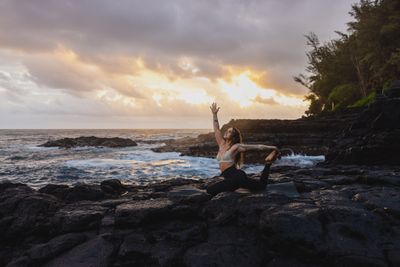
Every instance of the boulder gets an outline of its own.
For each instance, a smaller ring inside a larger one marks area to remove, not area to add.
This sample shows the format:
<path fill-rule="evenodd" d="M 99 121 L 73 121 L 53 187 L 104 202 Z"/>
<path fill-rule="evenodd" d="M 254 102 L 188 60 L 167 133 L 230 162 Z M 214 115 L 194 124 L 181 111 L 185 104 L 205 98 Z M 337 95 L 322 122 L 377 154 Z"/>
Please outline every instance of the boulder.
<path fill-rule="evenodd" d="M 77 267 L 105 267 L 109 266 L 111 261 L 111 257 L 115 249 L 113 243 L 108 240 L 109 234 L 103 234 L 105 235 L 100 235 L 86 242 L 81 244 L 66 252 L 58 257 L 43 265 L 43 266 L 48 267 L 68 267 L 72 266 Z"/>
<path fill-rule="evenodd" d="M 263 248 L 257 244 L 257 237 L 254 232 L 234 227 L 213 227 L 208 230 L 208 237 L 207 241 L 192 247 L 187 250 L 183 257 L 184 266 L 260 266 L 265 259 L 265 253 L 263 253 Z"/>
<path fill-rule="evenodd" d="M 101 224 L 102 219 L 106 212 L 107 208 L 100 205 L 91 203 L 77 203 L 72 205 L 68 205 L 64 207 L 55 213 L 51 221 L 58 233 L 78 232 L 80 231 L 92 229 L 98 229 Z"/>
<path fill-rule="evenodd" d="M 105 196 L 104 192 L 100 189 L 100 186 L 81 183 L 79 183 L 74 186 L 68 190 L 64 198 L 65 202 L 75 202 L 85 200 L 100 200 L 104 198 Z"/>
<path fill-rule="evenodd" d="M 60 208 L 60 204 L 57 198 L 50 195 L 39 193 L 26 186 L 10 186 L 0 194 L 0 239 L 12 240 L 14 242 L 32 236 L 50 236 L 53 232 L 49 218 Z"/>
<path fill-rule="evenodd" d="M 72 248 L 77 245 L 87 240 L 87 236 L 81 233 L 69 233 L 64 235 L 58 236 L 52 239 L 48 243 L 40 244 L 36 245 L 30 249 L 27 253 L 28 257 L 36 264 L 39 264 L 56 256 Z"/>
<path fill-rule="evenodd" d="M 157 199 L 153 199 L 137 201 L 128 202 L 117 206 L 115 213 L 115 222 L 116 226 L 122 227 L 126 227 L 139 225 L 153 220 L 161 220 L 170 215 L 169 210 L 173 203 L 166 198 L 159 198 Z"/>
<path fill-rule="evenodd" d="M 115 137 L 111 138 L 103 138 L 92 136 L 83 136 L 76 138 L 65 138 L 56 140 L 52 140 L 38 146 L 47 147 L 56 147 L 69 148 L 86 146 L 103 147 L 109 147 L 113 148 L 122 147 L 137 146 L 137 143 L 130 139 L 124 138 Z"/>
<path fill-rule="evenodd" d="M 102 181 L 100 185 L 101 190 L 105 192 L 106 193 L 113 195 L 120 195 L 126 192 L 127 192 L 127 187 L 121 183 L 121 181 L 117 179 L 111 179 L 103 181 Z"/>

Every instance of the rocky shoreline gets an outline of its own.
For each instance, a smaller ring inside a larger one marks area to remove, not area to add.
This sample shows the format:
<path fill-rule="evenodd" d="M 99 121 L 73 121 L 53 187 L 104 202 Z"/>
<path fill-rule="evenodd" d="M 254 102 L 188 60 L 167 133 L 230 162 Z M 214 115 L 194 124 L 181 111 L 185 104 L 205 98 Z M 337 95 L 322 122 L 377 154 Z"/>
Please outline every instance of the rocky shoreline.
<path fill-rule="evenodd" d="M 345 129 L 349 127 L 353 124 L 359 114 L 364 109 L 354 109 L 318 117 L 303 118 L 295 120 L 278 120 L 274 119 L 268 120 L 257 119 L 259 120 L 244 119 L 232 120 L 220 128 L 222 132 L 232 126 L 237 127 L 241 132 L 243 136 L 243 142 L 251 144 L 264 144 L 275 145 L 281 148 L 290 148 L 295 154 L 314 155 L 324 155 L 328 153 L 329 148 L 334 142 L 339 134 Z M 195 138 L 185 138 L 167 141 L 165 146 L 154 148 L 151 149 L 156 152 L 179 152 L 183 155 L 209 157 L 215 157 L 218 151 L 218 146 L 215 141 L 214 132 L 206 134 L 202 134 Z M 261 156 L 259 151 L 249 151 L 245 153 L 245 163 L 258 163 L 262 164 L 267 151 L 263 151 Z M 290 153 L 287 149 L 284 153 Z"/>
<path fill-rule="evenodd" d="M 290 148 L 295 154 L 316 155 L 326 155 L 326 162 L 342 164 L 383 165 L 400 165 L 400 159 L 399 155 L 400 147 L 400 83 L 394 83 L 391 88 L 385 91 L 385 95 L 378 94 L 374 101 L 363 107 L 340 110 L 318 116 L 301 118 L 296 120 L 252 120 L 248 119 L 232 120 L 221 128 L 222 133 L 230 127 L 237 127 L 242 133 L 244 143 L 255 144 L 265 144 L 274 145 L 281 149 Z M 187 138 L 168 141 L 165 146 L 151 149 L 157 152 L 163 152 L 178 151 L 181 155 L 215 157 L 218 151 L 218 147 L 215 141 L 214 132 L 200 135 L 196 138 Z M 264 153 L 260 156 L 260 151 L 249 151 L 244 154 L 246 163 L 263 163 Z"/>
<path fill-rule="evenodd" d="M 215 177 L 206 180 L 176 179 L 154 183 L 144 186 L 122 184 L 119 180 L 107 180 L 98 185 L 78 184 L 71 186 L 50 184 L 37 191 L 23 184 L 0 182 L 0 266 L 266 266 L 270 267 L 287 266 L 400 266 L 400 167 L 391 166 L 379 167 L 323 164 L 315 167 L 305 168 L 277 166 L 273 167 L 267 190 L 263 192 L 250 192 L 241 188 L 234 192 L 225 192 L 212 197 L 205 192 L 207 184 L 219 178 Z M 259 174 L 249 174 L 256 180 Z"/>

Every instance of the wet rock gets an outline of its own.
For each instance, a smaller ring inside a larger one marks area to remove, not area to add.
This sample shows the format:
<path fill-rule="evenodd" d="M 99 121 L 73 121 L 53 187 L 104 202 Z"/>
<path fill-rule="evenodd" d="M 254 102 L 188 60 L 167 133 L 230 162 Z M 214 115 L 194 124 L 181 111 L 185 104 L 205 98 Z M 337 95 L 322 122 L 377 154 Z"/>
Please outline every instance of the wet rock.
<path fill-rule="evenodd" d="M 82 136 L 77 138 L 65 138 L 56 140 L 52 140 L 38 146 L 47 147 L 60 147 L 67 148 L 87 146 L 104 147 L 111 147 L 115 148 L 118 147 L 122 147 L 137 146 L 137 143 L 130 139 L 116 137 L 110 138 L 101 138 L 93 136 L 86 137 Z"/>
<path fill-rule="evenodd" d="M 100 189 L 100 187 L 96 185 L 82 184 L 78 184 L 69 189 L 65 196 L 64 200 L 68 202 L 75 202 L 85 200 L 100 200 L 104 198 L 105 196 L 104 192 Z"/>
<path fill-rule="evenodd" d="M 391 249 L 387 251 L 387 258 L 390 265 L 391 266 L 400 266 L 400 247 L 396 248 L 398 249 Z"/>
<path fill-rule="evenodd" d="M 363 192 L 358 193 L 353 196 L 352 200 L 363 204 L 366 208 L 370 210 L 375 211 L 379 210 L 384 213 L 392 216 L 400 220 L 400 189 L 396 188 L 386 187 L 379 187 L 381 188 L 376 188 Z"/>
<path fill-rule="evenodd" d="M 37 264 L 49 259 L 53 258 L 58 255 L 65 251 L 70 249 L 75 246 L 87 240 L 87 236 L 80 233 L 69 233 L 64 235 L 55 237 L 48 242 L 44 244 L 40 244 L 35 246 L 29 250 L 27 254 L 30 259 Z"/>
<path fill-rule="evenodd" d="M 49 184 L 39 189 L 39 192 L 52 195 L 60 199 L 64 199 L 69 192 L 70 192 L 70 188 L 68 185 L 56 184 Z"/>
<path fill-rule="evenodd" d="M 123 242 L 120 247 L 118 254 L 118 260 L 115 265 L 118 266 L 156 266 L 156 260 L 152 256 L 151 250 L 152 246 L 147 240 L 144 234 L 138 233 L 133 233 L 126 236 Z"/>
<path fill-rule="evenodd" d="M 152 255 L 155 260 L 156 260 L 158 265 L 161 266 L 182 266 L 182 255 L 185 249 L 182 245 L 167 241 L 162 241 L 155 244 L 152 249 Z"/>
<path fill-rule="evenodd" d="M 151 183 L 149 185 L 153 190 L 155 192 L 162 192 L 164 193 L 170 190 L 174 187 L 182 186 L 186 185 L 190 185 L 193 187 L 194 185 L 201 184 L 202 182 L 198 180 L 193 179 L 175 178 L 176 179 L 171 179 L 159 182 Z"/>
<path fill-rule="evenodd" d="M 18 187 L 23 186 L 21 187 L 30 188 L 26 185 L 21 183 L 14 183 L 7 180 L 3 181 L 1 181 L 0 184 L 0 192 L 2 192 L 7 189 L 12 188 Z"/>
<path fill-rule="evenodd" d="M 105 234 L 96 237 L 88 241 L 77 246 L 65 253 L 47 263 L 42 266 L 51 267 L 67 267 L 71 266 L 82 267 L 103 267 L 109 266 L 111 259 L 112 254 L 115 249 L 113 243 L 108 240 L 109 235 Z"/>
<path fill-rule="evenodd" d="M 0 194 L 0 236 L 2 239 L 11 240 L 15 242 L 21 239 L 32 236 L 44 236 L 51 235 L 52 232 L 51 225 L 48 218 L 53 215 L 60 206 L 59 201 L 54 197 L 49 195 L 38 193 L 25 186 L 18 186 L 14 187 L 9 187 Z"/>
<path fill-rule="evenodd" d="M 232 221 L 236 220 L 236 207 L 238 200 L 244 195 L 237 192 L 222 192 L 213 197 L 211 200 L 204 205 L 202 212 L 203 217 L 207 218 L 210 224 L 214 225 L 221 225 L 229 223 Z"/>
<path fill-rule="evenodd" d="M 274 258 L 268 263 L 267 267 L 319 267 L 323 265 L 308 263 L 303 263 L 301 258 L 297 259 L 298 258 L 292 258 L 290 259 L 285 257 L 281 257 L 277 256 L 279 257 Z"/>
<path fill-rule="evenodd" d="M 160 198 L 156 199 L 152 199 L 148 200 L 137 201 L 121 204 L 116 207 L 115 216 L 115 221 L 116 225 L 121 227 L 128 226 L 133 226 L 138 225 L 142 223 L 148 222 L 154 219 L 161 219 L 167 217 L 169 214 L 169 210 L 173 203 L 166 198 Z"/>
<path fill-rule="evenodd" d="M 241 229 L 233 227 L 229 228 L 221 228 L 217 227 L 209 229 L 208 238 L 207 242 L 201 243 L 188 249 L 183 258 L 184 263 L 188 266 L 259 266 L 264 259 L 264 256 L 262 252 L 262 247 L 257 245 L 257 237 L 250 231 L 245 231 Z M 241 244 L 238 247 L 237 244 Z"/>
<path fill-rule="evenodd" d="M 334 266 L 344 266 L 359 267 L 363 267 L 367 266 L 372 267 L 388 267 L 388 266 L 385 260 L 381 258 L 376 258 L 368 256 L 348 255 L 350 256 L 345 256 L 339 257 L 334 260 Z"/>
<path fill-rule="evenodd" d="M 235 216 L 238 225 L 251 228 L 258 228 L 260 215 L 263 211 L 275 206 L 276 205 L 282 205 L 290 201 L 290 199 L 284 195 L 280 194 L 276 194 L 272 195 L 267 193 L 261 193 L 257 194 L 252 194 L 239 198 L 235 205 Z"/>
<path fill-rule="evenodd" d="M 171 201 L 175 202 L 196 203 L 200 203 L 208 200 L 212 197 L 210 195 L 206 193 L 206 191 L 197 188 L 192 186 L 177 186 L 179 187 L 174 187 L 172 190 L 168 191 L 167 196 Z"/>
<path fill-rule="evenodd" d="M 54 216 L 52 220 L 54 227 L 59 233 L 76 232 L 91 229 L 97 229 L 100 225 L 103 217 L 107 210 L 107 208 L 91 203 L 81 203 L 77 204 L 71 205 L 66 206 L 58 211 Z"/>
<path fill-rule="evenodd" d="M 293 253 L 310 253 L 306 256 L 314 256 L 314 250 L 323 243 L 323 226 L 320 220 L 320 210 L 317 206 L 307 203 L 295 202 L 265 210 L 262 214 L 261 213 L 259 226 L 261 230 L 269 240 L 274 247 L 278 247 L 290 255 Z"/>
<path fill-rule="evenodd" d="M 7 267 L 27 267 L 31 266 L 31 261 L 28 257 L 24 256 L 21 257 L 14 260 L 8 264 L 7 263 Z"/>
<path fill-rule="evenodd" d="M 100 185 L 101 189 L 102 190 L 106 193 L 114 195 L 119 195 L 124 193 L 127 191 L 127 187 L 122 184 L 119 179 L 112 179 L 108 180 L 102 181 Z"/>

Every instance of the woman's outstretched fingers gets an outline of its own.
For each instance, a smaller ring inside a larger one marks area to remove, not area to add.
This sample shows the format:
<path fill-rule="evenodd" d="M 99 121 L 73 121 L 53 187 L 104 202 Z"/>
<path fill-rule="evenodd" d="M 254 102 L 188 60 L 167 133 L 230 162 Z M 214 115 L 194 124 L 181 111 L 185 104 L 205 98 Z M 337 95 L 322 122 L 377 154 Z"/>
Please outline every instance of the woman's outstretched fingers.
<path fill-rule="evenodd" d="M 217 105 L 214 101 L 210 107 L 211 110 L 214 114 L 218 112 L 220 108 L 218 107 L 217 109 Z"/>

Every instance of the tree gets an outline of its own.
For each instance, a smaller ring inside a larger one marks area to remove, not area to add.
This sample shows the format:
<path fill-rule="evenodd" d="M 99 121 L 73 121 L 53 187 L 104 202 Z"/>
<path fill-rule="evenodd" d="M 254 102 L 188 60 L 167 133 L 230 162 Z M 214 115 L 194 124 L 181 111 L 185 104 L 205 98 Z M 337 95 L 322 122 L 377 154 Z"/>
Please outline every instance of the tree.
<path fill-rule="evenodd" d="M 348 106 L 370 95 L 376 89 L 380 89 L 393 80 L 399 79 L 400 71 L 400 0 L 362 0 L 358 3 L 353 5 L 350 13 L 355 20 L 348 23 L 347 33 L 335 31 L 339 35 L 337 39 L 321 44 L 316 35 L 312 32 L 305 36 L 310 49 L 307 53 L 308 64 L 306 68 L 307 74 L 300 74 L 293 79 L 310 90 L 310 94 L 305 97 L 311 103 L 306 115 L 317 114 L 325 110 L 332 110 L 336 108 Z"/>

